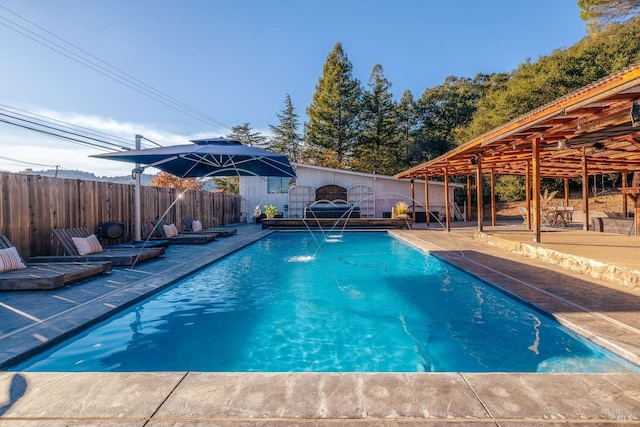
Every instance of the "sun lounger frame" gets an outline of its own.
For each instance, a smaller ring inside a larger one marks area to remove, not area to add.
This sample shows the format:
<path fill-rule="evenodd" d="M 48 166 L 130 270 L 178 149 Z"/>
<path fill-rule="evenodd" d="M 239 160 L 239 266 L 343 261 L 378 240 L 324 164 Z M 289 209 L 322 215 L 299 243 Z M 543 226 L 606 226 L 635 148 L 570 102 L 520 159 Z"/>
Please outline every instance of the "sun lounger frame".
<path fill-rule="evenodd" d="M 163 220 L 158 221 L 151 221 L 154 230 L 149 238 L 150 240 L 154 240 L 158 239 L 163 240 L 167 240 L 171 246 L 171 244 L 204 244 L 215 240 L 218 238 L 218 234 L 183 233 L 175 237 L 167 237 L 164 232 L 163 225 L 168 224 Z"/>
<path fill-rule="evenodd" d="M 72 261 L 79 262 L 102 261 L 111 261 L 114 266 L 131 266 L 138 263 L 164 255 L 166 248 L 113 248 L 105 247 L 103 252 L 94 254 L 84 255 L 79 254 L 72 239 L 74 237 L 88 237 L 89 233 L 85 227 L 80 227 L 76 228 L 57 228 L 53 230 L 53 234 L 60 243 L 67 255 L 61 256 L 40 256 L 31 258 L 30 261 L 45 262 L 53 262 Z"/>
<path fill-rule="evenodd" d="M 218 234 L 219 237 L 228 237 L 233 235 L 237 233 L 237 229 L 233 228 L 213 227 L 204 229 L 200 231 L 196 232 L 193 231 L 193 218 L 189 217 L 182 217 L 181 221 L 184 225 L 186 227 L 186 231 L 183 233 L 204 234 Z"/>
<path fill-rule="evenodd" d="M 37 263 L 27 262 L 21 257 L 27 268 L 23 269 L 0 273 L 0 290 L 48 290 L 58 288 L 70 283 L 103 273 L 109 273 L 112 269 L 112 263 L 109 261 L 95 262 L 57 262 Z M 0 249 L 6 249 L 14 246 L 6 236 L 0 234 Z"/>

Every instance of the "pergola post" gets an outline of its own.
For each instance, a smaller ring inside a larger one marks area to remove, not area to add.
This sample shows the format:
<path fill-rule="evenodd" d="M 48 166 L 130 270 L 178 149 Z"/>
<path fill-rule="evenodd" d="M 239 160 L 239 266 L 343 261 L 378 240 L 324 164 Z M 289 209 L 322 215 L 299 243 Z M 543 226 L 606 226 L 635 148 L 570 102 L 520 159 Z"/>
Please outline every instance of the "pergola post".
<path fill-rule="evenodd" d="M 415 188 L 414 179 L 411 179 L 410 182 L 411 195 L 412 209 L 412 217 L 414 221 L 414 225 L 417 221 L 416 213 L 415 192 Z"/>
<path fill-rule="evenodd" d="M 589 193 L 589 186 L 588 165 L 586 153 L 586 149 L 584 147 L 582 150 L 582 183 L 583 203 L 584 209 L 583 230 L 588 231 L 589 229 L 589 207 L 588 203 Z"/>
<path fill-rule="evenodd" d="M 627 194 L 622 193 L 622 214 L 624 218 L 628 218 L 628 211 Z M 626 188 L 627 186 L 628 179 L 627 172 L 625 171 L 621 173 L 622 183 L 622 188 Z"/>
<path fill-rule="evenodd" d="M 527 161 L 526 165 L 525 188 L 526 192 L 525 196 L 526 210 L 526 227 L 528 230 L 532 230 L 531 211 L 531 162 Z"/>
<path fill-rule="evenodd" d="M 431 217 L 429 202 L 429 189 L 428 176 L 429 175 L 425 174 L 424 179 L 425 180 L 424 185 L 425 206 L 426 224 L 428 228 L 430 225 L 430 215 Z"/>
<path fill-rule="evenodd" d="M 564 206 L 567 207 L 569 206 L 569 180 L 568 178 L 564 178 Z"/>
<path fill-rule="evenodd" d="M 541 179 L 540 170 L 540 145 L 541 137 L 534 137 L 532 143 L 532 170 L 533 192 L 533 242 L 540 242 L 541 236 L 541 207 L 540 184 Z"/>
<path fill-rule="evenodd" d="M 467 204 L 466 215 L 466 219 L 470 222 L 472 217 L 471 214 L 472 199 L 471 188 L 471 175 L 467 175 Z"/>
<path fill-rule="evenodd" d="M 476 177 L 476 181 L 477 203 L 477 211 L 478 231 L 483 231 L 483 208 L 482 185 L 482 161 L 479 156 L 477 160 Z"/>
<path fill-rule="evenodd" d="M 496 214 L 495 191 L 495 173 L 493 169 L 491 169 L 490 174 L 490 181 L 491 203 L 491 225 L 494 226 L 496 225 Z"/>
<path fill-rule="evenodd" d="M 448 168 L 445 167 L 443 173 L 444 171 L 444 180 L 445 202 L 445 207 L 446 229 L 449 233 L 451 229 L 451 223 L 450 202 L 449 198 L 450 196 L 449 185 L 449 181 Z"/>

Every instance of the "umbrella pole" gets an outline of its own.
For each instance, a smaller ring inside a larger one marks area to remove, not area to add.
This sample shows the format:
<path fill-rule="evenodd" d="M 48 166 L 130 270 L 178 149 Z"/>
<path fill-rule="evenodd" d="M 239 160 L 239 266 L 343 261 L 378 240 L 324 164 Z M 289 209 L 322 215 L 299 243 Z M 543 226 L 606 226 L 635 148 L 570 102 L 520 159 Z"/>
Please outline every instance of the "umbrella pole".
<path fill-rule="evenodd" d="M 134 240 L 138 241 L 142 241 L 141 234 L 141 181 L 140 164 L 136 163 L 134 171 L 135 171 L 135 189 L 134 198 L 135 196 L 134 205 Z M 141 135 L 135 135 L 136 145 L 136 150 L 141 150 Z"/>

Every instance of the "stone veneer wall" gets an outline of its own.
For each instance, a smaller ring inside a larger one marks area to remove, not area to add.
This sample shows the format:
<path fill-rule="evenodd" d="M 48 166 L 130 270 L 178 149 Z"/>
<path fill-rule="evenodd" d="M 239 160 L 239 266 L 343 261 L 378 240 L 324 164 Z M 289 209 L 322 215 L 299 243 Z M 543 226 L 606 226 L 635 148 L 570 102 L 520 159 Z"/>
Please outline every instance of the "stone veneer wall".
<path fill-rule="evenodd" d="M 640 271 L 631 268 L 609 264 L 583 257 L 560 252 L 528 243 L 511 241 L 504 239 L 482 232 L 477 232 L 475 238 L 480 241 L 492 245 L 497 246 L 515 253 L 556 265 L 560 267 L 614 283 L 622 285 L 635 290 L 640 289 Z"/>

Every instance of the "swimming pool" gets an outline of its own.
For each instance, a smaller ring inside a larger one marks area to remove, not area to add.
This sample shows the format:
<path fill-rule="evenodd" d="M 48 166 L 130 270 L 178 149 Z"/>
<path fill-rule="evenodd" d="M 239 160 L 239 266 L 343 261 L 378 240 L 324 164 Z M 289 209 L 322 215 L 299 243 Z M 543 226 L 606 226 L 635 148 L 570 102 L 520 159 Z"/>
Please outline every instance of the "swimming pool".
<path fill-rule="evenodd" d="M 465 273 L 384 233 L 349 233 L 327 236 L 304 233 L 276 233 L 218 262 L 170 288 L 130 308 L 14 369 L 32 371 L 119 371 L 404 372 L 427 371 L 504 372 L 622 372 L 636 368 L 568 331 L 546 316 L 509 298 Z"/>

